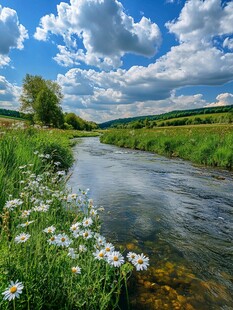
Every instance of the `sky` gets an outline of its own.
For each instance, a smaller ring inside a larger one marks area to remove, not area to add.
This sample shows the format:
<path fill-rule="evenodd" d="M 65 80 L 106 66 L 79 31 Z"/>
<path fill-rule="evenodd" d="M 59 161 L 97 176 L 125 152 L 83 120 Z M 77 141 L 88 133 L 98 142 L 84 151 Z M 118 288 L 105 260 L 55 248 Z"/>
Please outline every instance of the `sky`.
<path fill-rule="evenodd" d="M 64 97 L 62 105 L 63 112 L 73 112 L 86 120 L 101 123 L 113 119 L 145 115 L 159 114 L 174 110 L 191 109 L 212 106 L 221 106 L 233 104 L 233 1 L 209 0 L 76 0 L 63 1 L 50 0 L 0 0 L 0 108 L 18 110 L 20 106 L 19 99 L 22 90 L 23 80 L 26 74 L 39 75 L 46 79 L 55 81 L 61 86 Z"/>

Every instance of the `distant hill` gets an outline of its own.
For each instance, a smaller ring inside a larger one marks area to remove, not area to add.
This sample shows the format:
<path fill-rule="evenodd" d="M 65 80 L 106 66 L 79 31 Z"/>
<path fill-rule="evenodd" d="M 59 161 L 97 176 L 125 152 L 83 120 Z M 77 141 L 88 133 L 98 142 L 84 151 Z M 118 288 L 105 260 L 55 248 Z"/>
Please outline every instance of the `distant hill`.
<path fill-rule="evenodd" d="M 132 123 L 133 122 L 138 122 L 138 124 L 143 123 L 141 122 L 161 121 L 165 121 L 167 120 L 180 118 L 192 116 L 196 116 L 204 114 L 208 114 L 223 113 L 233 112 L 233 105 L 228 105 L 230 106 L 214 107 L 204 108 L 185 110 L 176 110 L 162 114 L 156 115 L 152 115 L 142 116 L 127 118 L 117 119 L 106 122 L 99 124 L 100 129 L 105 129 L 110 127 L 113 128 L 119 127 L 124 127 L 128 124 Z"/>
<path fill-rule="evenodd" d="M 17 118 L 23 118 L 22 114 L 18 111 L 13 110 L 3 109 L 0 108 L 0 114 L 1 116 L 5 116 Z"/>

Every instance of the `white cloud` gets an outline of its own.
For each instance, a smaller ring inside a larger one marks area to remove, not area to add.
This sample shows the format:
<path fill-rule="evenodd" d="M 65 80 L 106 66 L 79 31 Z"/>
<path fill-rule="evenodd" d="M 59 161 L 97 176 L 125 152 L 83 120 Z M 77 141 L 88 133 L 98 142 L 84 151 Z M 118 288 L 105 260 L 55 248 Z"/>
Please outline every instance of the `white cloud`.
<path fill-rule="evenodd" d="M 230 49 L 228 50 L 233 50 L 233 38 L 231 38 L 227 37 L 224 41 L 223 43 L 223 47 Z"/>
<path fill-rule="evenodd" d="M 26 30 L 24 26 L 19 23 L 17 14 L 15 10 L 5 7 L 0 6 L 0 61 L 0 67 L 7 65 L 10 61 L 10 59 L 7 55 L 9 54 L 10 50 L 14 48 L 19 49 L 23 49 L 23 44 L 24 40 L 28 38 L 27 30 Z"/>
<path fill-rule="evenodd" d="M 18 99 L 20 94 L 21 88 L 12 84 L 9 81 L 8 82 L 4 76 L 0 76 L 0 108 L 11 109 L 16 110 L 19 108 Z"/>
<path fill-rule="evenodd" d="M 233 94 L 229 93 L 221 93 L 223 94 L 219 94 L 216 98 L 217 101 L 209 104 L 208 103 L 207 107 L 213 107 L 222 106 L 233 105 Z"/>
<path fill-rule="evenodd" d="M 191 42 L 195 41 L 209 44 L 210 40 L 214 38 L 215 36 L 219 36 L 232 33 L 233 29 L 232 27 L 233 13 L 233 2 L 230 2 L 223 6 L 222 7 L 221 0 L 191 0 L 186 2 L 184 6 L 178 19 L 171 22 L 165 23 L 170 32 L 176 35 L 180 42 Z"/>
<path fill-rule="evenodd" d="M 64 46 L 59 46 L 59 52 L 55 58 L 58 63 L 67 66 L 80 62 L 99 67 L 103 69 L 116 68 L 122 64 L 121 57 L 127 53 L 132 53 L 150 57 L 156 54 L 161 42 L 161 35 L 158 26 L 143 16 L 140 21 L 136 23 L 133 18 L 125 13 L 122 4 L 116 0 L 70 0 L 70 5 L 66 3 L 62 2 L 57 6 L 57 17 L 53 14 L 47 15 L 41 18 L 39 27 L 37 27 L 34 37 L 38 40 L 48 40 L 51 34 L 62 36 L 65 44 Z"/>

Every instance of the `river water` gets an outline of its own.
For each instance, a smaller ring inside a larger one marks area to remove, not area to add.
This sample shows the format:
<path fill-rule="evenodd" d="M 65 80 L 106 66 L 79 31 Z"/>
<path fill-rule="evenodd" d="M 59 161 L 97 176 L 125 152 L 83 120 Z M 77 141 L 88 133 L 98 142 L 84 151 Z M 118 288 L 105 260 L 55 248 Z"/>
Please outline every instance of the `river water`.
<path fill-rule="evenodd" d="M 170 159 L 150 153 L 134 150 L 124 149 L 109 145 L 101 144 L 98 138 L 82 138 L 74 148 L 76 162 L 71 170 L 72 174 L 68 184 L 74 192 L 80 189 L 90 188 L 89 196 L 94 199 L 94 204 L 105 208 L 105 212 L 101 216 L 102 224 L 102 233 L 110 241 L 129 251 L 143 252 L 150 257 L 150 268 L 145 272 L 137 273 L 132 279 L 130 285 L 130 301 L 132 309 L 168 309 L 201 310 L 220 309 L 229 310 L 233 308 L 233 175 L 229 172 L 197 167 L 185 161 L 178 159 Z M 123 304 L 122 309 L 128 309 Z"/>

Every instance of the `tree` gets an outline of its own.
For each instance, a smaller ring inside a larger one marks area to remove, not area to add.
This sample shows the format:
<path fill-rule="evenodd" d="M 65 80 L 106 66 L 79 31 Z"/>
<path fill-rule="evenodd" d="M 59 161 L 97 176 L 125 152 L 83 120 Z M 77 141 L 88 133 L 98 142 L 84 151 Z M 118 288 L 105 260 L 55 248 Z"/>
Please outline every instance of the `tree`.
<path fill-rule="evenodd" d="M 45 125 L 57 127 L 61 127 L 63 123 L 63 115 L 62 110 L 60 106 L 61 101 L 63 97 L 60 86 L 55 82 L 50 80 L 46 80 L 41 77 L 37 75 L 33 76 L 28 74 L 27 73 L 23 81 L 23 91 L 20 97 L 21 107 L 21 111 L 27 113 L 33 114 L 34 121 L 41 123 Z"/>

